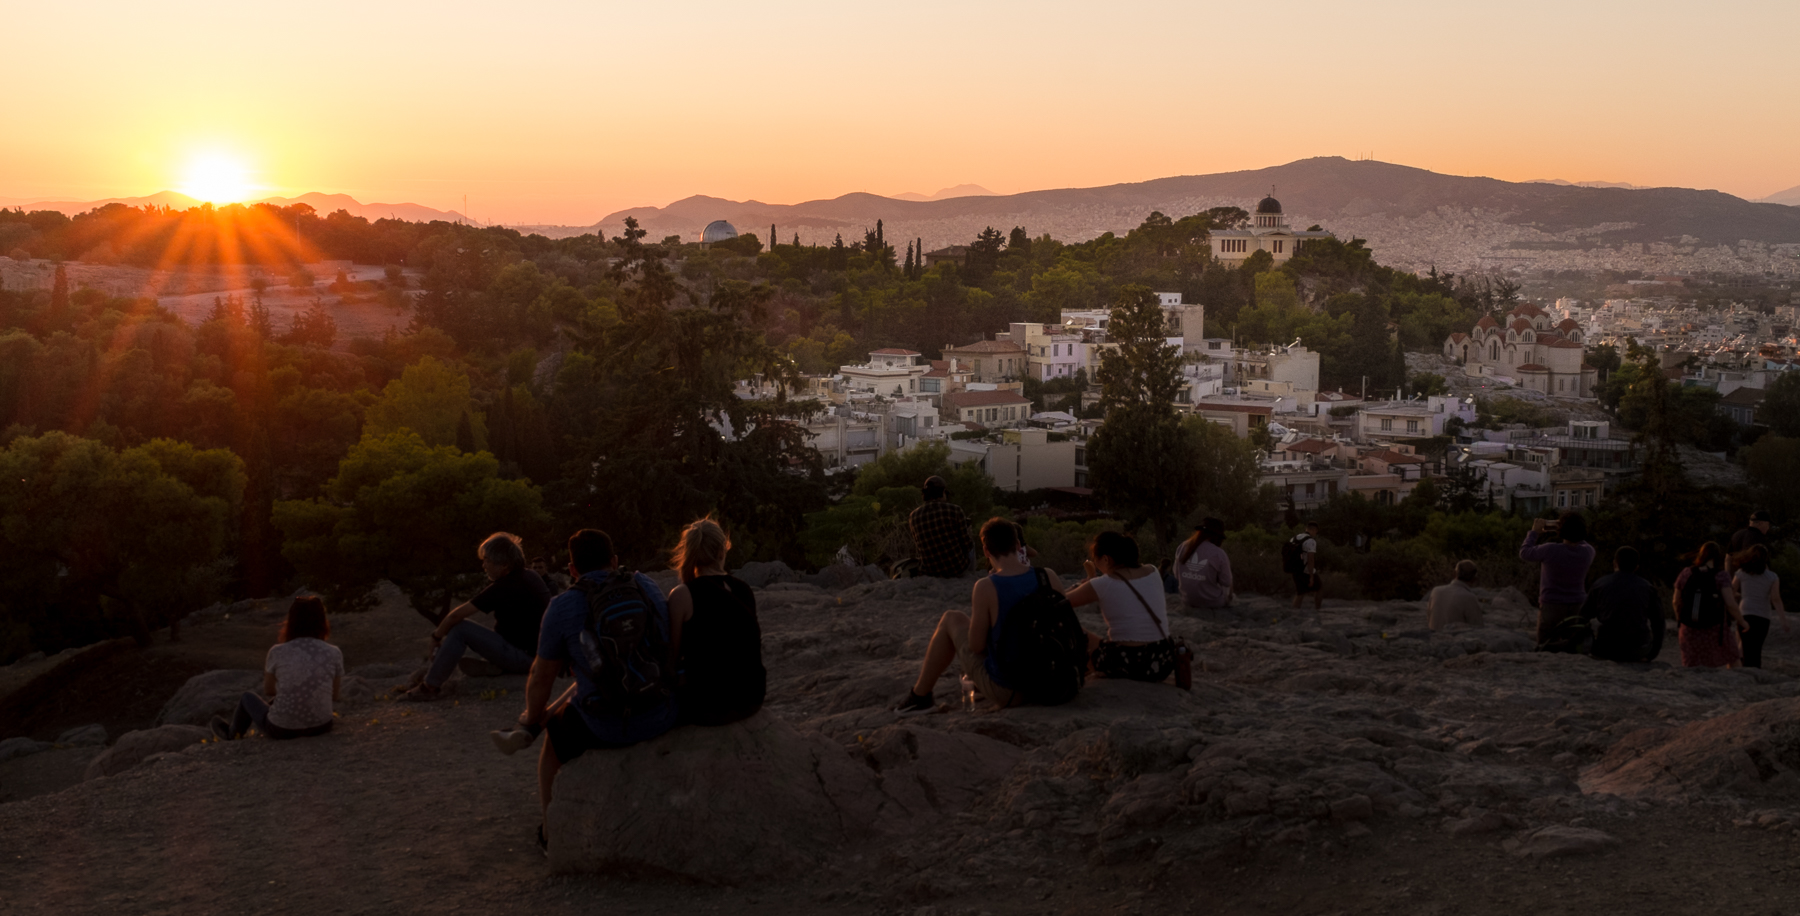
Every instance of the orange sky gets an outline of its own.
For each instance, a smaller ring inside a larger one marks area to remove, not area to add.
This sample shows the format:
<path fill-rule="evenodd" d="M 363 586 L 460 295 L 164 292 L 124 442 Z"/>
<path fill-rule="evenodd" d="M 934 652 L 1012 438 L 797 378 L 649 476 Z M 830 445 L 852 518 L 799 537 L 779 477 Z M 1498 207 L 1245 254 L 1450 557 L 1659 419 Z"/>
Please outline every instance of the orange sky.
<path fill-rule="evenodd" d="M 1794 90 L 1792 42 L 1800 35 L 1800 2 L 1775 2 L 1289 2 L 1281 4 L 1173 2 L 638 3 L 167 3 L 34 4 L 8 11 L 0 74 L 8 113 L 0 138 L 0 197 L 90 199 L 180 188 L 193 158 L 212 154 L 242 161 L 260 196 L 318 190 L 460 210 L 487 221 L 589 224 L 615 209 L 701 194 L 784 203 L 857 191 L 926 193 L 968 181 L 1004 193 L 1260 167 L 1314 155 L 1364 155 L 1448 173 L 1715 188 L 1754 199 L 1800 183 L 1800 98 Z"/>

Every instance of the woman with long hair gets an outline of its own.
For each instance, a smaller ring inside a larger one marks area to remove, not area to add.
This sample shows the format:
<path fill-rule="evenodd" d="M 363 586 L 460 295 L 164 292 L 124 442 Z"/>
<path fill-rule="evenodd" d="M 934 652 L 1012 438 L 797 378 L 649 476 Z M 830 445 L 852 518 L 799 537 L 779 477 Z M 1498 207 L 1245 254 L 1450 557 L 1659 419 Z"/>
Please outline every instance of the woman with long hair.
<path fill-rule="evenodd" d="M 1702 545 L 1690 566 L 1682 570 L 1675 583 L 1674 608 L 1680 625 L 1679 642 L 1683 667 L 1736 667 L 1742 658 L 1738 633 L 1749 628 L 1740 610 L 1730 577 L 1724 570 L 1724 551 L 1718 543 L 1710 541 Z"/>
<path fill-rule="evenodd" d="M 315 736 L 329 731 L 333 722 L 333 703 L 339 699 L 344 666 L 341 650 L 328 642 L 330 624 L 323 599 L 305 595 L 292 601 L 277 642 L 266 655 L 263 693 L 244 692 L 231 722 L 218 715 L 211 720 L 212 731 L 220 740 L 231 740 L 245 736 L 253 726 L 268 738 L 279 739 Z"/>
<path fill-rule="evenodd" d="M 754 591 L 744 582 L 728 574 L 725 567 L 731 544 L 727 533 L 709 516 L 691 523 L 682 533 L 670 563 L 682 580 L 667 597 L 672 625 L 672 653 L 676 659 L 678 708 L 683 722 L 701 725 L 722 725 L 748 717 L 760 709 L 766 694 L 766 670 L 763 665 Z"/>
<path fill-rule="evenodd" d="M 1754 544 L 1734 558 L 1733 590 L 1747 627 L 1743 635 L 1743 662 L 1746 667 L 1762 667 L 1762 649 L 1770 628 L 1772 616 L 1779 615 L 1785 632 L 1792 631 L 1781 598 L 1779 577 L 1769 566 L 1769 550 L 1764 544 Z"/>
<path fill-rule="evenodd" d="M 1098 534 L 1089 545 L 1090 558 L 1085 564 L 1089 579 L 1066 592 L 1070 604 L 1077 606 L 1098 602 L 1107 630 L 1105 638 L 1089 633 L 1090 664 L 1093 670 L 1106 677 L 1155 682 L 1166 681 L 1176 666 L 1175 644 L 1169 636 L 1166 602 L 1155 567 L 1142 563 L 1137 542 L 1127 534 L 1109 531 Z"/>

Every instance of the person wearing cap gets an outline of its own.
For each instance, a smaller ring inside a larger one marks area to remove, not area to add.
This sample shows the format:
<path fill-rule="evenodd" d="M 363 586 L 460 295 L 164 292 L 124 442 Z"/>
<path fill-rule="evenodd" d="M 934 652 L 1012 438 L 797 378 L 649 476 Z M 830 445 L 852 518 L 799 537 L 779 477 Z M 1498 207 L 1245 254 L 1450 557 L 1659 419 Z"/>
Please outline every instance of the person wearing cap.
<path fill-rule="evenodd" d="M 1743 556 L 1754 546 L 1761 545 L 1766 548 L 1770 546 L 1771 515 L 1765 510 L 1757 510 L 1751 514 L 1748 526 L 1733 534 L 1728 544 L 1726 562 L 1728 572 L 1733 571 L 1741 564 Z"/>
<path fill-rule="evenodd" d="M 963 576 L 969 567 L 973 542 L 968 518 L 961 508 L 948 500 L 946 481 L 935 475 L 926 480 L 922 488 L 923 503 L 909 514 L 908 525 L 913 539 L 920 574 L 933 577 L 956 578 Z"/>
<path fill-rule="evenodd" d="M 1193 608 L 1220 608 L 1230 606 L 1233 595 L 1233 577 L 1230 559 L 1221 546 L 1225 533 L 1223 522 L 1219 518 L 1207 517 L 1194 529 L 1194 533 L 1178 548 L 1175 564 L 1180 590 L 1185 606 Z"/>

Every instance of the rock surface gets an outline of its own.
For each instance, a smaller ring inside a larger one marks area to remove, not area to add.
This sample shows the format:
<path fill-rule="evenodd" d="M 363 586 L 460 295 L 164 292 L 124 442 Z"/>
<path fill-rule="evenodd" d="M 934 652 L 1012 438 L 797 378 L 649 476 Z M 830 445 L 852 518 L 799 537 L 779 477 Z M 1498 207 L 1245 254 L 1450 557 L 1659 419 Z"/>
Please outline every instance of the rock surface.
<path fill-rule="evenodd" d="M 214 715 L 230 718 L 238 706 L 241 694 L 248 691 L 260 691 L 263 685 L 263 671 L 247 669 L 221 669 L 194 676 L 164 705 L 156 720 L 158 725 L 181 725 L 206 726 Z"/>
<path fill-rule="evenodd" d="M 56 746 L 65 747 L 84 747 L 103 746 L 107 743 L 108 737 L 106 730 L 101 724 L 91 724 L 66 730 L 53 742 Z"/>
<path fill-rule="evenodd" d="M 1672 799 L 1718 792 L 1746 795 L 1784 795 L 1800 801 L 1800 699 L 1786 698 L 1760 702 L 1733 713 L 1693 723 L 1676 730 L 1664 728 L 1646 729 L 1631 733 L 1610 748 L 1604 758 L 1581 774 L 1582 791 L 1622 796 Z"/>
<path fill-rule="evenodd" d="M 1527 833 L 1507 845 L 1514 855 L 1535 859 L 1556 858 L 1597 853 L 1618 845 L 1620 841 L 1615 837 L 1596 829 L 1568 826 L 1548 826 Z"/>
<path fill-rule="evenodd" d="M 186 725 L 165 725 L 150 729 L 128 732 L 120 737 L 115 744 L 93 760 L 88 766 L 85 775 L 87 779 L 114 775 L 135 766 L 153 755 L 176 751 L 211 737 L 210 730 Z"/>
<path fill-rule="evenodd" d="M 19 737 L 6 739 L 0 742 L 0 762 L 2 762 L 48 750 L 53 746 L 51 742 L 38 741 L 27 737 Z"/>

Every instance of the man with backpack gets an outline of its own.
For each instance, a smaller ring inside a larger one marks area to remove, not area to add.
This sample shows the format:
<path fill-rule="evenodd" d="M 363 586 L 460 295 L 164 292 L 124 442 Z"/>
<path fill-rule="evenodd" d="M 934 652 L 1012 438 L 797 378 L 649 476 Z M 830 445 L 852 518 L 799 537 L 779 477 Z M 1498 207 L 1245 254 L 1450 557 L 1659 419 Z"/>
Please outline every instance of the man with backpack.
<path fill-rule="evenodd" d="M 527 705 L 519 720 L 526 737 L 548 732 L 538 765 L 540 803 L 547 809 L 559 767 L 589 750 L 621 748 L 659 736 L 675 726 L 677 715 L 670 665 L 675 638 L 665 600 L 653 581 L 640 573 L 620 571 L 611 539 L 602 531 L 584 528 L 569 539 L 570 565 L 575 585 L 552 600 L 544 614 L 538 648 L 527 682 Z M 553 708 L 550 700 L 554 683 L 565 667 L 573 673 L 576 684 Z"/>
<path fill-rule="evenodd" d="M 1087 636 L 1063 592 L 1063 584 L 1053 571 L 1030 567 L 1020 558 L 1021 530 L 1011 521 L 993 517 L 982 527 L 979 538 L 993 572 L 974 583 L 970 613 L 950 609 L 943 614 L 929 643 L 917 682 L 895 709 L 903 716 L 936 711 L 932 690 L 954 661 L 987 700 L 1002 709 L 1022 701 L 1053 706 L 1074 698 L 1087 672 Z"/>
<path fill-rule="evenodd" d="M 1292 606 L 1296 610 L 1302 607 L 1303 599 L 1308 593 L 1312 594 L 1315 613 L 1320 612 L 1322 605 L 1322 581 L 1319 573 L 1317 539 L 1319 528 L 1317 521 L 1308 521 L 1303 532 L 1296 535 L 1283 545 L 1283 562 L 1285 570 L 1292 576 L 1296 591 Z"/>
<path fill-rule="evenodd" d="M 1602 578 L 1589 590 L 1581 611 L 1581 618 L 1598 623 L 1591 646 L 1592 657 L 1622 662 L 1645 662 L 1654 660 L 1660 652 L 1666 633 L 1666 623 L 1659 595 L 1652 584 L 1637 574 L 1640 563 L 1640 553 L 1632 546 L 1622 546 L 1614 554 L 1614 572 Z"/>

